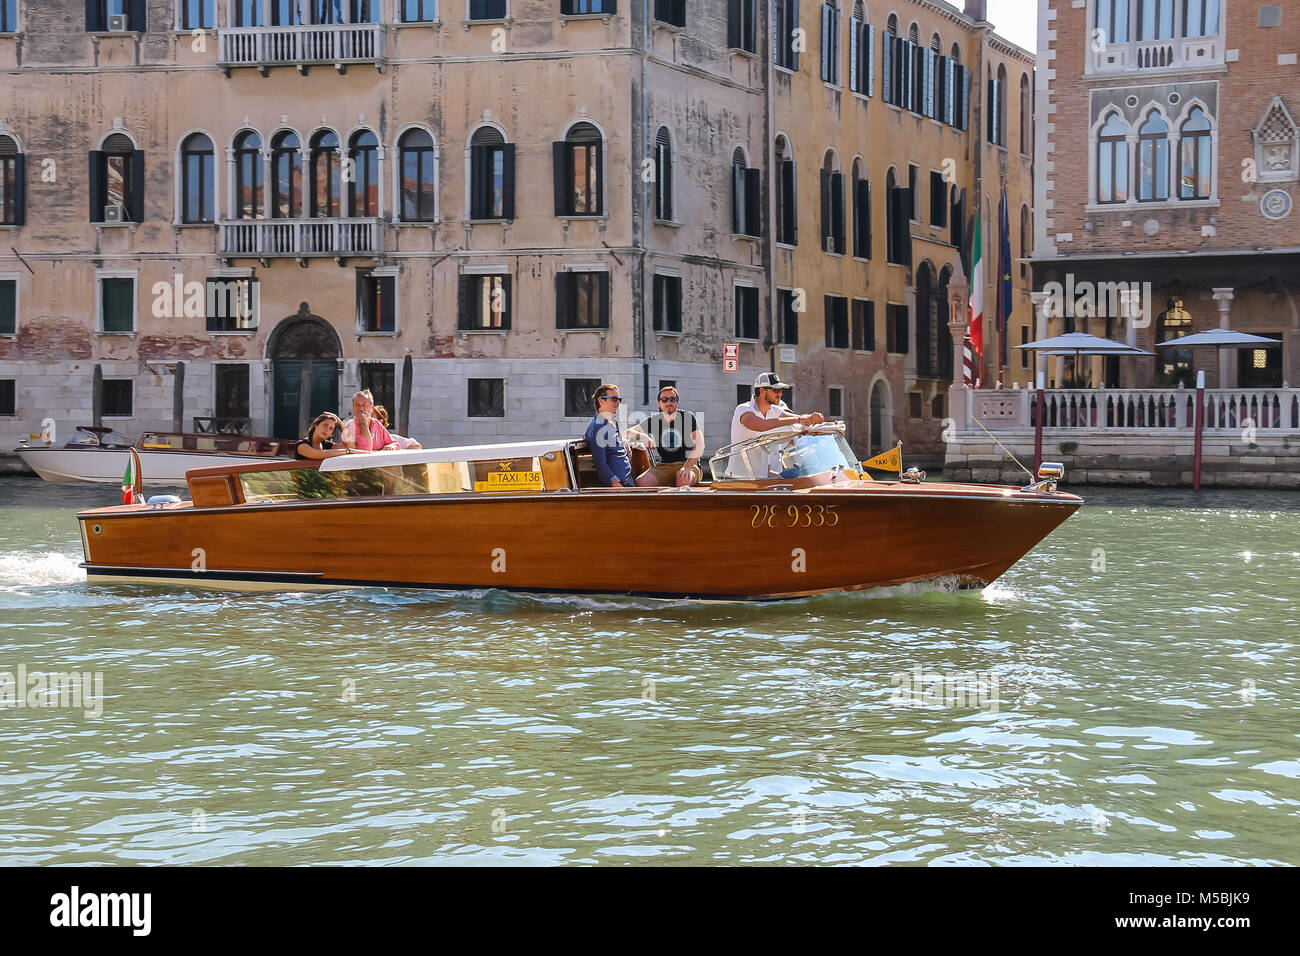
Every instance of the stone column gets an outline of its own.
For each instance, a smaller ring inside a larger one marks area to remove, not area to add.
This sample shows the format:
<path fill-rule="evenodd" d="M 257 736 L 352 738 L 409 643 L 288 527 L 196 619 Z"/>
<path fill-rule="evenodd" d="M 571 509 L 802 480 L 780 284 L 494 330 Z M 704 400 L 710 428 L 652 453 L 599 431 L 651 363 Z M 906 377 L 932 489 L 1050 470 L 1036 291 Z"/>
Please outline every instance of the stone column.
<path fill-rule="evenodd" d="M 954 264 L 954 272 L 948 282 L 950 309 L 948 325 L 953 345 L 953 380 L 949 390 L 948 406 L 950 415 L 962 430 L 966 427 L 967 398 L 963 368 L 963 341 L 968 328 L 968 301 L 969 283 L 965 276 L 959 258 Z"/>
<path fill-rule="evenodd" d="M 1137 330 L 1135 323 L 1140 305 L 1140 292 L 1135 289 L 1125 289 L 1119 292 L 1121 312 L 1125 325 L 1126 344 L 1132 347 L 1136 347 Z M 1131 355 L 1124 358 L 1124 367 L 1126 384 L 1126 388 L 1137 388 L 1137 355 Z"/>
<path fill-rule="evenodd" d="M 1235 370 L 1232 360 L 1236 353 L 1236 350 L 1222 348 L 1218 350 L 1219 388 L 1228 388 L 1237 386 Z M 1234 289 L 1226 288 L 1212 288 L 1213 297 L 1219 308 L 1219 329 L 1230 329 L 1230 313 L 1232 302 L 1234 298 Z"/>
<path fill-rule="evenodd" d="M 908 326 L 908 336 L 910 341 L 906 345 L 906 354 L 904 358 L 904 396 L 908 380 L 915 382 L 917 361 L 915 339 L 917 316 L 917 304 L 916 289 L 914 285 L 905 287 L 904 298 L 909 319 Z"/>
<path fill-rule="evenodd" d="M 1048 338 L 1048 327 L 1047 304 L 1050 296 L 1045 292 L 1030 292 L 1031 301 L 1034 309 L 1035 321 L 1034 341 Z M 1048 358 L 1046 354 L 1039 352 L 1034 353 L 1035 384 L 1039 374 L 1046 376 Z"/>

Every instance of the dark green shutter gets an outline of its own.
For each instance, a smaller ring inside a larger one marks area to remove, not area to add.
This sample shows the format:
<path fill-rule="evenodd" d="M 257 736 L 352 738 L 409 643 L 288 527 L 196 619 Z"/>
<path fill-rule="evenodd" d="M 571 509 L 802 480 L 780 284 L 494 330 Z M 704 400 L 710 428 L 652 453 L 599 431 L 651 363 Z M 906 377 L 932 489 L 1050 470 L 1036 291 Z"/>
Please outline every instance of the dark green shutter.
<path fill-rule="evenodd" d="M 745 198 L 747 206 L 746 213 L 746 222 L 749 236 L 760 237 L 762 233 L 761 170 L 756 168 L 745 169 Z"/>
<path fill-rule="evenodd" d="M 470 153 L 470 192 L 471 200 L 470 219 L 476 219 L 485 218 L 487 210 L 488 172 L 486 166 L 487 147 L 482 145 L 471 146 Z"/>
<path fill-rule="evenodd" d="M 789 0 L 791 9 L 791 21 L 784 41 L 791 50 L 791 69 L 797 72 L 799 68 L 799 50 L 793 43 L 793 33 L 799 26 L 800 21 L 799 8 L 799 0 Z"/>
<path fill-rule="evenodd" d="M 573 300 L 572 287 L 573 273 L 565 271 L 561 271 L 556 274 L 556 328 L 561 329 L 570 328 L 570 318 L 571 304 Z"/>
<path fill-rule="evenodd" d="M 834 173 L 831 177 L 831 197 L 832 209 L 831 213 L 832 235 L 834 239 L 834 251 L 842 255 L 846 250 L 845 238 L 844 177 L 843 173 Z"/>
<path fill-rule="evenodd" d="M 460 274 L 458 278 L 458 329 L 471 329 L 475 327 L 474 305 L 475 301 L 474 294 L 474 282 L 477 277 L 469 274 Z"/>
<path fill-rule="evenodd" d="M 507 143 L 500 147 L 503 154 L 503 218 L 509 220 L 515 219 L 515 144 Z"/>
<path fill-rule="evenodd" d="M 25 155 L 20 153 L 14 157 L 14 182 L 15 190 L 14 201 L 15 225 L 20 226 L 25 225 L 25 202 L 26 186 Z"/>
<path fill-rule="evenodd" d="M 105 169 L 105 154 L 97 150 L 89 151 L 88 172 L 90 215 L 90 222 L 102 222 L 106 196 L 104 191 Z"/>
<path fill-rule="evenodd" d="M 565 154 L 567 144 L 563 142 L 554 142 L 553 147 L 553 176 L 555 211 L 557 217 L 566 216 L 569 212 L 571 191 L 568 184 L 569 177 Z"/>
<path fill-rule="evenodd" d="M 501 329 L 507 330 L 512 328 L 512 311 L 513 307 L 512 284 L 512 276 L 508 274 L 500 276 L 503 302 L 503 308 L 501 318 Z"/>
<path fill-rule="evenodd" d="M 604 215 L 603 199 L 605 188 L 603 161 L 603 142 L 599 141 L 595 144 L 596 190 L 596 206 L 595 211 L 597 215 Z"/>
<path fill-rule="evenodd" d="M 146 32 L 147 26 L 146 0 L 130 0 L 128 11 L 128 29 L 135 32 Z"/>
<path fill-rule="evenodd" d="M 106 25 L 103 21 L 101 15 L 102 8 L 100 0 L 85 0 L 86 24 L 86 30 L 89 32 L 100 32 L 106 30 Z"/>
<path fill-rule="evenodd" d="M 824 295 L 824 324 L 825 346 L 828 348 L 834 348 L 834 320 L 833 309 L 834 311 L 833 298 L 831 295 Z"/>
<path fill-rule="evenodd" d="M 137 149 L 131 153 L 131 171 L 130 194 L 128 201 L 131 222 L 140 223 L 144 222 L 144 198 L 145 186 L 144 155 L 143 151 Z"/>
<path fill-rule="evenodd" d="M 820 172 L 820 211 L 819 234 L 822 251 L 831 251 L 833 243 L 829 249 L 826 239 L 832 235 L 831 212 L 831 195 L 830 190 L 831 172 L 823 168 Z"/>
<path fill-rule="evenodd" d="M 607 330 L 610 326 L 610 295 L 609 272 L 600 272 L 598 281 L 599 291 L 599 327 Z"/>
<path fill-rule="evenodd" d="M 733 48 L 741 48 L 741 8 L 742 0 L 728 0 L 728 47 Z"/>

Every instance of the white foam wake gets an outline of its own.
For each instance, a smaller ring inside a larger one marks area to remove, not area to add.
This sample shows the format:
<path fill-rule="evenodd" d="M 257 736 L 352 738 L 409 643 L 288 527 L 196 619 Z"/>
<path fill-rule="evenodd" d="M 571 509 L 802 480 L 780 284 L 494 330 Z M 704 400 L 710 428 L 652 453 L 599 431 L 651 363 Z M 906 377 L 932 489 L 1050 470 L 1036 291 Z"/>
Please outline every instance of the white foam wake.
<path fill-rule="evenodd" d="M 78 566 L 82 556 L 57 552 L 36 552 L 21 551 L 0 553 L 0 585 L 41 586 L 67 585 L 84 582 L 86 573 Z"/>

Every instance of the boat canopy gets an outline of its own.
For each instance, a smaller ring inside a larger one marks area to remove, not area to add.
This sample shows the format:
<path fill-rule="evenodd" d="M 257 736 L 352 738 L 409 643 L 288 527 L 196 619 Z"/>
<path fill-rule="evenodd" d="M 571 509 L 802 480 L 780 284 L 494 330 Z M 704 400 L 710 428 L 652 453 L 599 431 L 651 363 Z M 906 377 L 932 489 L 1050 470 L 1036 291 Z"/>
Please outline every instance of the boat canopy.
<path fill-rule="evenodd" d="M 320 461 L 320 471 L 346 471 L 371 468 L 386 468 L 391 466 L 457 462 L 473 462 L 541 458 L 549 454 L 561 455 L 568 444 L 568 438 L 551 440 L 426 449 L 379 451 L 362 454 L 334 456 Z"/>

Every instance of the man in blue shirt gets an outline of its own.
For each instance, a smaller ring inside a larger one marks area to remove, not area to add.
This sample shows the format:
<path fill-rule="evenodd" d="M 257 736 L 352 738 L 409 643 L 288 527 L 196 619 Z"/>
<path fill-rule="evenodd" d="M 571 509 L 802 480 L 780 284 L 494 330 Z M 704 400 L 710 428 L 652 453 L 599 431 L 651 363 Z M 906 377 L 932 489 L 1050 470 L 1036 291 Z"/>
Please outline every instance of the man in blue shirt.
<path fill-rule="evenodd" d="M 603 384 L 593 394 L 597 412 L 586 429 L 585 438 L 591 450 L 599 481 L 602 485 L 610 487 L 624 487 L 633 485 L 628 455 L 615 419 L 621 400 L 617 385 Z"/>

